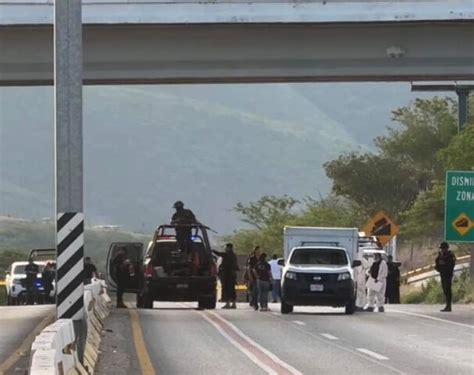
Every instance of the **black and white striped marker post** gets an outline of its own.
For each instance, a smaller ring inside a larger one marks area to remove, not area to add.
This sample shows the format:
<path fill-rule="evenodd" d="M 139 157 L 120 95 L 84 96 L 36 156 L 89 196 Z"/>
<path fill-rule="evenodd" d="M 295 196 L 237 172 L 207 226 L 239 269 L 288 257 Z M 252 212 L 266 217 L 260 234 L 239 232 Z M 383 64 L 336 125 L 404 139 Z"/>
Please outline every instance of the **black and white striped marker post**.
<path fill-rule="evenodd" d="M 57 319 L 66 318 L 76 320 L 82 319 L 84 310 L 83 293 L 83 269 L 84 247 L 84 218 L 82 213 L 59 213 L 57 221 L 57 275 L 56 279 L 57 283 Z"/>

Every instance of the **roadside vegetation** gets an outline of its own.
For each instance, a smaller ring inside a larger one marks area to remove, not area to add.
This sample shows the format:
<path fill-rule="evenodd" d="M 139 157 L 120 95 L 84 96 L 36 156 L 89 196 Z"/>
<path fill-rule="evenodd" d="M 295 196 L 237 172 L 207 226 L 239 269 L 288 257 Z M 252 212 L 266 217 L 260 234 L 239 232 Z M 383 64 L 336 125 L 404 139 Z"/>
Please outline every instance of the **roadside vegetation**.
<path fill-rule="evenodd" d="M 402 294 L 401 299 L 401 303 L 414 304 L 418 304 L 422 303 L 431 304 L 441 304 L 445 303 L 445 298 L 443 294 L 441 285 L 439 281 L 435 279 L 430 279 L 426 284 L 420 288 L 415 289 L 411 288 L 406 288 Z M 454 303 L 474 303 L 474 290 L 473 283 L 470 282 L 469 271 L 467 268 L 459 276 L 454 278 L 452 290 Z"/>

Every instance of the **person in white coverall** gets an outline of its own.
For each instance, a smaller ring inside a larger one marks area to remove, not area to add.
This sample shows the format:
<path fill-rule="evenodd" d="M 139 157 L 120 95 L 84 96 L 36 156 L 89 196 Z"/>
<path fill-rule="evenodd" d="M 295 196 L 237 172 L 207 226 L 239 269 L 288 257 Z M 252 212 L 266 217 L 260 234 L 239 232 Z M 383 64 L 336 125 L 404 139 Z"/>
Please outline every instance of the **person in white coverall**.
<path fill-rule="evenodd" d="M 376 301 L 378 312 L 384 312 L 384 306 L 386 286 L 386 280 L 388 273 L 388 268 L 386 262 L 382 258 L 381 254 L 376 253 L 374 257 L 374 262 L 370 268 L 369 275 L 369 281 L 367 282 L 368 294 L 368 306 L 366 311 L 373 312 Z"/>
<path fill-rule="evenodd" d="M 369 261 L 365 257 L 361 257 L 361 266 L 356 268 L 356 280 L 357 284 L 356 299 L 356 311 L 362 311 L 367 303 L 367 291 L 366 286 L 367 270 L 369 269 L 370 265 Z"/>

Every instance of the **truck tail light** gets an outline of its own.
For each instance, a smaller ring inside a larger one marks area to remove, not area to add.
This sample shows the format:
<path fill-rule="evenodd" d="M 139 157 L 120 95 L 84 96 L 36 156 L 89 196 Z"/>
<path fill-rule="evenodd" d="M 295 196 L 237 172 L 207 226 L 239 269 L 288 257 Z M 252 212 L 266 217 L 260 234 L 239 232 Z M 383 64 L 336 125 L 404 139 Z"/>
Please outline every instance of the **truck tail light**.
<path fill-rule="evenodd" d="M 152 278 L 153 276 L 153 267 L 150 261 L 145 267 L 144 272 L 145 278 Z"/>
<path fill-rule="evenodd" d="M 217 276 L 217 268 L 215 263 L 212 263 L 210 269 L 210 275 L 213 277 Z"/>

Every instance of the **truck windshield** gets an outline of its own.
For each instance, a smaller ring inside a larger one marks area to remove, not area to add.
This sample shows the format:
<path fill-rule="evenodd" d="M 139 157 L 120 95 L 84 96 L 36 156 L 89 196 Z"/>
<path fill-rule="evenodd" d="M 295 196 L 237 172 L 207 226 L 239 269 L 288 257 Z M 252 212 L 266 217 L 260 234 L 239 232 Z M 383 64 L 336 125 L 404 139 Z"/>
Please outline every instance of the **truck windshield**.
<path fill-rule="evenodd" d="M 348 265 L 347 257 L 345 251 L 336 249 L 323 249 L 309 248 L 307 249 L 296 249 L 293 253 L 290 260 L 290 264 L 299 265 Z"/>

